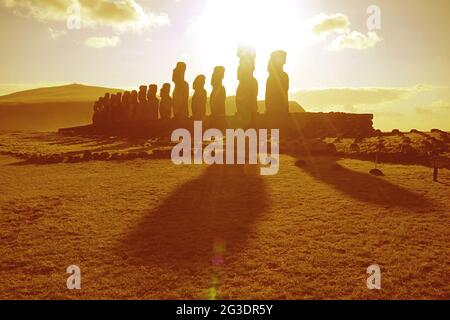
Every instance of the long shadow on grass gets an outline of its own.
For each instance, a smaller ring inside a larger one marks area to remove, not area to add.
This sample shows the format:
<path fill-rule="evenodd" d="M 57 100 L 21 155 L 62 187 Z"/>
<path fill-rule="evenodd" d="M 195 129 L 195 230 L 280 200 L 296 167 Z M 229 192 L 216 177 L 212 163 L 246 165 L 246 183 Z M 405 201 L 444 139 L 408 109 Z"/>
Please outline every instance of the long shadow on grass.
<path fill-rule="evenodd" d="M 315 157 L 307 161 L 305 166 L 298 165 L 307 173 L 315 178 L 352 197 L 358 200 L 384 206 L 398 206 L 408 208 L 424 208 L 431 205 L 430 201 L 421 195 L 391 183 L 382 177 L 376 177 L 372 175 L 351 170 L 336 163 L 340 159 L 333 157 Z"/>
<path fill-rule="evenodd" d="M 156 265 L 169 265 L 172 269 L 183 270 L 211 265 L 211 261 L 216 255 L 217 263 L 221 263 L 223 257 L 231 254 L 243 246 L 246 242 L 253 224 L 267 207 L 267 197 L 264 184 L 260 176 L 259 169 L 255 166 L 234 166 L 214 165 L 208 167 L 200 177 L 190 181 L 176 189 L 160 206 L 146 214 L 142 220 L 127 237 L 124 242 L 124 253 L 138 263 Z"/>

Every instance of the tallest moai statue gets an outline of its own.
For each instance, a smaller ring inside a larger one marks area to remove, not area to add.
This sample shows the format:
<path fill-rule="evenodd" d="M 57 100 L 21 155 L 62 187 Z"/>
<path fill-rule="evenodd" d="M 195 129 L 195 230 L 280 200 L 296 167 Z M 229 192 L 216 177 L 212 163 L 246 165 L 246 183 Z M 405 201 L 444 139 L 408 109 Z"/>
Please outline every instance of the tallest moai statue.
<path fill-rule="evenodd" d="M 268 68 L 269 76 L 267 80 L 265 101 L 266 105 L 266 114 L 270 114 L 272 116 L 283 116 L 289 114 L 289 103 L 288 99 L 289 81 L 289 75 L 282 69 L 286 62 L 287 53 L 284 51 L 274 51 L 272 54 L 268 64 Z"/>
<path fill-rule="evenodd" d="M 237 114 L 245 127 L 251 124 L 257 112 L 258 106 L 257 98 L 258 92 L 258 83 L 253 75 L 255 68 L 255 61 L 256 55 L 254 49 L 250 47 L 242 46 L 238 48 L 238 56 L 240 60 L 238 71 L 238 75 L 239 85 L 236 94 L 236 102 Z"/>

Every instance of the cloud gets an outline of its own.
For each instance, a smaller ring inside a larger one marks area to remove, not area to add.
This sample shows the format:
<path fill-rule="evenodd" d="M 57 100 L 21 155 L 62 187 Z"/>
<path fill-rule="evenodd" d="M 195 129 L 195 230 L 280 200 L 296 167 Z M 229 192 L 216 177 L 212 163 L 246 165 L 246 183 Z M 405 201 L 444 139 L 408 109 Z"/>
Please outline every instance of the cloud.
<path fill-rule="evenodd" d="M 362 50 L 372 48 L 374 47 L 383 40 L 378 36 L 376 32 L 368 32 L 367 36 L 357 31 L 353 31 L 346 34 L 340 35 L 332 41 L 333 42 L 324 49 L 332 51 L 337 51 L 345 49 L 351 49 Z"/>
<path fill-rule="evenodd" d="M 301 90 L 291 94 L 291 98 L 297 101 L 307 109 L 309 108 L 325 108 L 339 106 L 351 111 L 354 106 L 367 105 L 379 105 L 399 100 L 406 99 L 421 92 L 441 89 L 442 87 L 427 85 L 415 85 L 417 86 L 405 87 L 383 87 L 349 88 L 337 88 L 315 89 Z"/>
<path fill-rule="evenodd" d="M 416 107 L 416 112 L 421 115 L 431 115 L 433 114 L 433 110 L 430 109 L 425 107 Z"/>
<path fill-rule="evenodd" d="M 342 33 L 348 30 L 350 23 L 348 17 L 340 13 L 335 14 L 331 15 L 320 14 L 313 19 L 313 25 L 312 30 L 315 34 L 319 35 L 333 33 L 333 32 Z"/>
<path fill-rule="evenodd" d="M 376 46 L 382 40 L 376 32 L 370 32 L 366 35 L 360 32 L 351 30 L 349 18 L 345 15 L 341 13 L 331 14 L 332 15 L 320 14 L 310 20 L 310 28 L 313 34 L 319 41 L 323 41 L 331 34 L 337 34 L 337 37 L 324 49 L 331 51 L 337 51 L 345 49 L 353 49 L 360 50 L 372 48 Z"/>
<path fill-rule="evenodd" d="M 112 47 L 117 46 L 120 42 L 120 38 L 116 36 L 111 36 L 113 37 L 91 37 L 85 40 L 85 45 L 89 47 L 96 48 L 101 48 Z"/>
<path fill-rule="evenodd" d="M 439 100 L 434 102 L 430 105 L 424 106 L 419 106 L 415 109 L 418 114 L 426 115 L 430 115 L 435 113 L 435 112 L 439 113 L 446 112 L 450 112 L 450 101 Z"/>
<path fill-rule="evenodd" d="M 56 30 L 50 27 L 47 28 L 47 33 L 49 34 L 52 39 L 56 39 L 61 37 L 65 35 L 66 35 L 66 31 L 62 30 Z"/>
<path fill-rule="evenodd" d="M 81 21 L 83 27 L 91 27 L 102 26 L 111 27 L 119 31 L 140 30 L 148 28 L 153 28 L 169 24 L 170 22 L 168 15 L 164 13 L 157 14 L 146 10 L 134 0 L 119 0 L 115 1 L 107 0 L 3 0 L 4 5 L 16 14 L 37 19 L 44 22 L 51 21 L 66 21 L 70 15 L 80 13 Z"/>
<path fill-rule="evenodd" d="M 436 108 L 446 110 L 450 110 L 450 101 L 438 100 L 440 101 L 437 101 L 432 104 L 432 108 Z"/>

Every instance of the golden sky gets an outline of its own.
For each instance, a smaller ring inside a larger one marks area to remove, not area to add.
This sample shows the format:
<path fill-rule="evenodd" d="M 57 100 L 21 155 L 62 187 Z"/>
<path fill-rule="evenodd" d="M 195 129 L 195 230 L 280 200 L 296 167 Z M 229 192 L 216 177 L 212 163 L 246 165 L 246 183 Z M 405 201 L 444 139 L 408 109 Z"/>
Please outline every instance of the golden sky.
<path fill-rule="evenodd" d="M 286 68 L 290 75 L 292 98 L 298 101 L 309 111 L 339 111 L 376 113 L 375 124 L 380 129 L 429 129 L 435 127 L 450 130 L 450 43 L 448 33 L 450 29 L 450 0 L 379 0 L 375 1 L 355 0 L 118 0 L 0 0 L 0 94 L 36 87 L 73 82 L 119 88 L 135 88 L 142 84 L 169 82 L 176 62 L 182 60 L 188 63 L 187 78 L 191 83 L 196 75 L 203 73 L 209 78 L 215 65 L 223 64 L 226 68 L 225 84 L 229 94 L 234 94 L 237 85 L 236 74 L 237 63 L 236 50 L 239 43 L 249 43 L 257 49 L 257 69 L 255 73 L 260 85 L 260 94 L 264 93 L 268 55 L 272 50 L 283 49 L 289 52 Z M 74 3 L 80 3 L 80 29 L 69 29 L 67 23 L 73 16 Z M 376 5 L 380 10 L 379 28 L 370 28 L 374 11 L 367 12 L 370 5 Z"/>

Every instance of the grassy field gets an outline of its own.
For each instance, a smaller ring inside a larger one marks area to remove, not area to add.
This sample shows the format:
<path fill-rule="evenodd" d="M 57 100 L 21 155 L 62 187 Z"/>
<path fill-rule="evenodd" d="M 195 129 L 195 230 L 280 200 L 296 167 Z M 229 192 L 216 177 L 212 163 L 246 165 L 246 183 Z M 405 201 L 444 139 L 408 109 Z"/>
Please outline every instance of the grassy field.
<path fill-rule="evenodd" d="M 440 170 L 438 183 L 432 182 L 432 169 L 423 166 L 383 164 L 379 166 L 386 177 L 373 177 L 367 172 L 374 167 L 372 162 L 323 156 L 307 157 L 282 155 L 279 175 L 262 177 L 256 166 L 175 166 L 168 160 L 96 161 L 42 165 L 27 163 L 4 154 L 0 159 L 0 298 L 91 299 L 117 298 L 272 299 L 390 299 L 433 298 L 450 299 L 450 170 Z M 87 148 L 94 151 L 138 151 L 149 147 L 146 143 L 58 136 L 54 134 L 26 135 L 18 133 L 0 136 L 0 149 L 25 152 L 74 152 Z M 366 288 L 366 268 L 373 264 L 381 265 L 382 291 L 372 291 Z M 82 290 L 68 290 L 66 268 L 74 264 L 82 269 Z M 299 158 L 307 163 L 301 167 L 295 165 Z"/>

